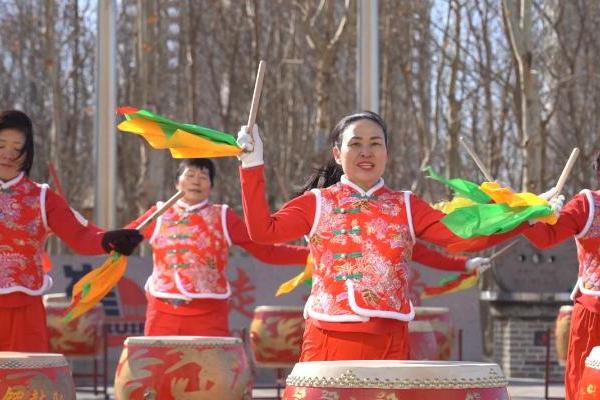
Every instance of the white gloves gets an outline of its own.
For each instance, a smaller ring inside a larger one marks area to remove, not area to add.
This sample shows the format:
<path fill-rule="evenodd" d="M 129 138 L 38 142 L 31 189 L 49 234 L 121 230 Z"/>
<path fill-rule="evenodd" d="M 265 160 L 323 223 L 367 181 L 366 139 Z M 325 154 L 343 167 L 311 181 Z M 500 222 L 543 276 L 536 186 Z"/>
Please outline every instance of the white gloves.
<path fill-rule="evenodd" d="M 470 273 L 476 270 L 480 273 L 484 272 L 486 270 L 491 267 L 491 261 L 489 258 L 481 257 L 476 257 L 467 260 L 465 264 L 465 268 L 466 272 Z"/>
<path fill-rule="evenodd" d="M 538 197 L 543 198 L 541 199 L 547 200 L 551 199 L 553 197 L 557 190 L 556 187 L 552 187 L 552 188 L 545 192 L 538 195 Z"/>
<path fill-rule="evenodd" d="M 544 199 L 548 201 L 553 211 L 557 216 L 560 212 L 564 204 L 565 198 L 563 195 L 556 195 L 557 191 L 556 187 L 552 187 L 551 189 L 545 192 L 538 195 L 539 197 Z"/>
<path fill-rule="evenodd" d="M 563 195 L 559 195 L 550 200 L 549 203 L 554 213 L 558 216 L 564 204 L 565 198 Z"/>
<path fill-rule="evenodd" d="M 243 168 L 248 168 L 264 164 L 263 163 L 263 144 L 260 135 L 258 126 L 254 124 L 252 134 L 249 134 L 245 125 L 241 127 L 237 137 L 237 142 L 243 151 L 238 157 L 240 160 Z"/>

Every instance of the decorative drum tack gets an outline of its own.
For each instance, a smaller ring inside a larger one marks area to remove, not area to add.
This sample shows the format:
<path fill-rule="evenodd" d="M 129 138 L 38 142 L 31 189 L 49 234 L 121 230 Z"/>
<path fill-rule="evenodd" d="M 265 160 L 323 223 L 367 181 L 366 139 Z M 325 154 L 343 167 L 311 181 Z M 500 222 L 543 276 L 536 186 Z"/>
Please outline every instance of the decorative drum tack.
<path fill-rule="evenodd" d="M 60 400 L 75 400 L 75 392 L 74 385 L 67 360 L 61 354 L 41 353 L 0 352 L 0 399 L 37 399 Z"/>
<path fill-rule="evenodd" d="M 303 363 L 297 363 L 288 378 L 283 398 L 289 400 L 311 400 L 334 399 L 339 400 L 362 399 L 429 400 L 509 400 L 507 389 L 507 381 L 498 365 L 491 363 L 472 363 L 445 361 L 392 361 L 359 360 L 355 361 L 330 361 Z"/>
<path fill-rule="evenodd" d="M 415 307 L 415 321 L 429 321 L 432 325 L 438 346 L 438 355 L 431 359 L 438 360 L 448 360 L 451 358 L 453 350 L 455 337 L 455 332 L 449 308 L 445 307 Z"/>
<path fill-rule="evenodd" d="M 65 295 L 57 295 L 53 294 L 44 296 L 44 303 L 46 311 L 50 351 L 70 356 L 88 356 L 96 354 L 100 348 L 102 337 L 102 328 L 104 320 L 104 313 L 101 305 L 99 304 L 78 318 L 65 323 L 63 319 L 70 302 Z"/>
<path fill-rule="evenodd" d="M 408 327 L 409 332 L 410 354 L 410 360 L 437 360 L 439 355 L 439 349 L 435 334 L 432 325 L 429 321 L 413 321 L 415 320 L 409 322 Z"/>
<path fill-rule="evenodd" d="M 303 308 L 291 306 L 260 306 L 255 309 L 253 319 L 250 326 L 250 340 L 253 352 L 255 363 L 262 367 L 283 368 L 293 366 L 299 359 L 303 337 L 304 325 Z"/>
<path fill-rule="evenodd" d="M 600 400 L 600 346 L 598 346 L 594 347 L 586 359 L 585 366 L 579 386 L 577 400 Z"/>
<path fill-rule="evenodd" d="M 564 366 L 566 363 L 567 355 L 567 351 L 569 336 L 573 306 L 567 305 L 560 307 L 556 322 L 555 330 L 556 342 L 556 348 L 558 361 L 560 365 Z"/>
<path fill-rule="evenodd" d="M 210 400 L 217 399 L 230 400 L 251 399 L 252 383 L 251 373 L 241 339 L 232 337 L 156 336 L 158 337 L 130 337 L 125 340 L 124 347 L 116 370 L 115 385 L 116 400 Z"/>

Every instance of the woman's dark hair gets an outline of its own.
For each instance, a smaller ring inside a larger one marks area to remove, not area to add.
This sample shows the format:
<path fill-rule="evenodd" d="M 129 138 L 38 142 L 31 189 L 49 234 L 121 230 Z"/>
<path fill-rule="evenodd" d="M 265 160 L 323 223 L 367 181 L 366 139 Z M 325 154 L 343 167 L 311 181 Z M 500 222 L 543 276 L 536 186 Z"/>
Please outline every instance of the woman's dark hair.
<path fill-rule="evenodd" d="M 185 169 L 189 167 L 193 167 L 201 169 L 205 169 L 208 171 L 211 184 L 211 187 L 214 186 L 215 175 L 216 175 L 215 169 L 215 165 L 211 159 L 203 158 L 191 158 L 187 159 L 183 159 L 180 163 L 178 167 L 177 174 L 177 180 L 181 176 Z"/>
<path fill-rule="evenodd" d="M 388 136 L 387 127 L 383 119 L 376 113 L 369 111 L 362 111 L 344 117 L 337 123 L 330 133 L 328 139 L 328 143 L 333 147 L 339 147 L 341 144 L 341 137 L 343 132 L 352 124 L 361 120 L 369 120 L 380 126 L 383 132 L 386 146 L 387 148 Z M 326 188 L 340 181 L 343 171 L 341 167 L 332 156 L 325 165 L 315 170 L 298 193 L 301 194 L 313 188 Z"/>
<path fill-rule="evenodd" d="M 23 161 L 20 167 L 20 170 L 25 172 L 28 176 L 33 163 L 34 153 L 33 128 L 31 119 L 23 112 L 15 110 L 6 110 L 1 112 L 0 113 L 0 131 L 7 129 L 13 129 L 23 133 L 26 142 L 20 152 L 19 157 L 24 156 Z"/>

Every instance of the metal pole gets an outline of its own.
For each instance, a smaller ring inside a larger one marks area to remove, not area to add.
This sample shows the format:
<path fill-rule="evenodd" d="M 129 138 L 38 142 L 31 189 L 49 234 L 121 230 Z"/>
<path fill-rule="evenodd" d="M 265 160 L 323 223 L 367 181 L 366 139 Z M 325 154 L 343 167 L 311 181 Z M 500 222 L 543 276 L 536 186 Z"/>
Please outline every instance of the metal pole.
<path fill-rule="evenodd" d="M 100 226 L 108 229 L 116 227 L 116 144 L 115 121 L 116 97 L 115 49 L 116 37 L 116 5 L 114 0 L 98 0 L 98 20 L 96 63 L 96 104 L 95 135 L 96 165 L 97 169 L 96 176 L 95 205 L 95 222 Z"/>
<path fill-rule="evenodd" d="M 358 0 L 357 5 L 357 56 L 358 60 L 357 71 L 357 95 L 358 109 L 379 112 L 379 52 L 378 21 L 378 0 Z"/>

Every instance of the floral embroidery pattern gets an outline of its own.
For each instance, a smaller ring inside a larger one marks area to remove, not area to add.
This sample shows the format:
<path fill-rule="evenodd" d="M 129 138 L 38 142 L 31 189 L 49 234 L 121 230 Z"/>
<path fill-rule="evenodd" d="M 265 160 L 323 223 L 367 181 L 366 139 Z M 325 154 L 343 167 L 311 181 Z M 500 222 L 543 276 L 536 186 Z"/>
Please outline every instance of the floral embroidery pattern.
<path fill-rule="evenodd" d="M 594 214 L 590 228 L 582 238 L 577 239 L 577 245 L 579 264 L 579 273 L 583 281 L 583 285 L 585 289 L 596 291 L 600 291 L 600 201 L 600 192 L 592 192 L 592 196 L 594 203 Z"/>
<path fill-rule="evenodd" d="M 41 254 L 48 233 L 42 222 L 40 204 L 41 187 L 24 177 L 7 191 L 0 191 L 0 289 L 20 286 L 28 289 L 35 290 L 39 289 L 43 283 L 43 273 L 41 265 Z"/>
<path fill-rule="evenodd" d="M 175 276 L 176 273 L 182 286 L 185 291 L 196 294 L 223 294 L 227 292 L 227 280 L 224 272 L 228 258 L 228 244 L 226 240 L 221 221 L 222 205 L 210 205 L 190 212 L 176 206 L 165 213 L 161 218 L 161 223 L 159 229 L 152 242 L 154 253 L 154 263 L 153 286 L 158 292 L 179 293 Z"/>
<path fill-rule="evenodd" d="M 311 297 L 312 311 L 333 316 L 354 314 L 348 299 L 349 295 L 346 280 L 352 280 L 354 289 L 353 297 L 358 307 L 373 310 L 389 311 L 404 314 L 408 313 L 410 309 L 408 286 L 409 273 L 408 266 L 413 244 L 404 207 L 404 195 L 400 192 L 393 192 L 387 189 L 377 196 L 367 198 L 358 196 L 353 189 L 345 185 L 339 183 L 321 191 L 321 213 L 318 226 L 315 233 L 310 239 L 309 246 L 315 262 L 315 267 Z"/>

